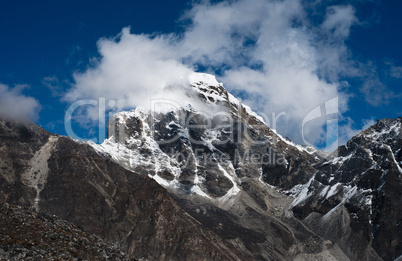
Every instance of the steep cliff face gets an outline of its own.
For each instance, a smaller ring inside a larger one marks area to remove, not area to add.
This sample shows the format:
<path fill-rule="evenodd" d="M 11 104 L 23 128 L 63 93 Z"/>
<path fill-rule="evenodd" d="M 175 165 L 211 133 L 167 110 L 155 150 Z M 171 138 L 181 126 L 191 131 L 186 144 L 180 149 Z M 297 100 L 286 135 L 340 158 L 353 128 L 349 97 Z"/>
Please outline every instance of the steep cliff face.
<path fill-rule="evenodd" d="M 34 200 L 37 193 L 33 185 L 31 186 L 27 186 L 26 174 L 37 167 L 37 162 L 33 159 L 35 155 L 48 141 L 50 133 L 44 130 L 36 125 L 31 123 L 19 124 L 8 121 L 2 121 L 0 118 L 0 201 L 11 201 L 23 206 L 28 207 L 34 204 Z"/>
<path fill-rule="evenodd" d="M 321 234 L 326 236 L 344 246 L 352 256 L 358 258 L 362 254 L 348 244 L 368 241 L 381 257 L 385 260 L 394 260 L 402 254 L 401 241 L 401 229 L 400 224 L 402 216 L 402 200 L 401 196 L 402 186 L 402 130 L 402 117 L 394 120 L 390 119 L 379 120 L 376 124 L 352 138 L 347 144 L 338 148 L 338 157 L 334 157 L 321 164 L 317 173 L 308 183 L 293 189 L 297 197 L 292 204 L 294 213 Z M 345 231 L 339 231 L 339 224 L 347 224 L 351 227 Z"/>

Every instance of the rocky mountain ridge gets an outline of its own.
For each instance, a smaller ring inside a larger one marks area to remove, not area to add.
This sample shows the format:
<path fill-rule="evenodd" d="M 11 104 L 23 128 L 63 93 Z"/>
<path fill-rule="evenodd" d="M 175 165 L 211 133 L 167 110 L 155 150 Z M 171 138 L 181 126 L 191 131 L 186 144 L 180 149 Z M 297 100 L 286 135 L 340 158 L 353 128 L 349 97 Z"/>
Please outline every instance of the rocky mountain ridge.
<path fill-rule="evenodd" d="M 297 145 L 284 138 L 268 127 L 261 118 L 229 93 L 211 75 L 195 74 L 190 77 L 190 84 L 185 86 L 186 102 L 180 104 L 159 100 L 152 111 L 138 109 L 128 112 L 117 113 L 108 122 L 108 140 L 99 145 L 53 135 L 33 124 L 20 124 L 0 120 L 0 201 L 23 206 L 61 218 L 110 243 L 116 243 L 130 257 L 153 260 L 394 260 L 402 254 L 400 233 L 402 156 L 401 119 L 385 119 L 354 137 L 344 146 L 328 158 L 312 148 Z"/>
<path fill-rule="evenodd" d="M 402 188 L 402 130 L 402 118 L 381 120 L 366 130 L 358 134 L 335 152 L 339 155 L 321 164 L 319 171 L 308 183 L 294 189 L 296 198 L 292 204 L 294 213 L 300 218 L 305 220 L 310 225 L 316 227 L 315 231 L 320 231 L 333 239 L 350 235 L 340 235 L 335 224 L 330 224 L 327 220 L 335 219 L 340 221 L 343 211 L 350 213 L 347 221 L 351 228 L 361 233 L 355 241 L 362 241 L 366 239 L 377 251 L 384 260 L 392 260 L 401 255 L 401 237 L 402 231 L 399 225 L 402 220 L 402 212 L 401 208 L 402 200 L 401 194 Z"/>

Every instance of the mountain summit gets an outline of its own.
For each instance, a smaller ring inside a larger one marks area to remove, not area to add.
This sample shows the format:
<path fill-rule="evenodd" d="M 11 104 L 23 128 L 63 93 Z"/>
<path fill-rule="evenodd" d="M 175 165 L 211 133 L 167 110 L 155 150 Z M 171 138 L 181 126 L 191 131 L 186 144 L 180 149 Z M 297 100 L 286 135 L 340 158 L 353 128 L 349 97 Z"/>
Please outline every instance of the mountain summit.
<path fill-rule="evenodd" d="M 264 180 L 270 184 L 291 188 L 296 184 L 307 182 L 313 173 L 313 168 L 309 168 L 321 159 L 314 153 L 315 150 L 296 145 L 283 138 L 265 124 L 263 119 L 225 90 L 221 84 L 217 82 L 213 76 L 205 74 L 194 74 L 190 76 L 191 84 L 186 92 L 188 99 L 195 101 L 182 106 L 171 100 L 158 100 L 153 110 L 145 111 L 141 109 L 117 113 L 108 122 L 108 139 L 99 146 L 93 145 L 95 149 L 110 156 L 119 164 L 130 170 L 148 175 L 156 180 L 161 185 L 171 190 L 180 190 L 188 194 L 196 194 L 205 198 L 226 200 L 239 194 L 242 182 L 252 180 L 264 184 Z M 204 103 L 202 110 L 197 110 L 190 104 L 199 104 Z M 300 169 L 299 164 L 305 164 L 306 168 Z"/>

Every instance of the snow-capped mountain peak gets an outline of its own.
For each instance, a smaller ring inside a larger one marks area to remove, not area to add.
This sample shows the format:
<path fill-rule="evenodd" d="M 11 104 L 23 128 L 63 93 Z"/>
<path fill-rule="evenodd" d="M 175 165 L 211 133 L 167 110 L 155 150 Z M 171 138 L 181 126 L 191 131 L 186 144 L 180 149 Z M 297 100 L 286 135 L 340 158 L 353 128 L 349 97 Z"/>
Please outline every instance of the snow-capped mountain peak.
<path fill-rule="evenodd" d="M 109 154 L 114 160 L 126 168 L 150 176 L 163 186 L 170 189 L 178 189 L 190 194 L 196 194 L 211 198 L 227 198 L 236 195 L 240 190 L 238 186 L 243 178 L 271 179 L 263 173 L 272 168 L 285 169 L 289 167 L 289 160 L 292 153 L 314 162 L 317 160 L 310 150 L 288 141 L 267 126 L 262 119 L 247 106 L 243 104 L 226 90 L 212 75 L 200 73 L 194 73 L 189 76 L 190 85 L 186 87 L 187 105 L 181 106 L 171 106 L 176 108 L 167 111 L 168 105 L 162 105 L 165 109 L 160 109 L 147 111 L 139 108 L 128 112 L 120 112 L 111 117 L 108 126 L 108 139 L 101 145 L 93 145 L 97 150 L 105 154 Z M 280 153 L 285 147 L 287 155 Z M 176 86 L 171 86 L 169 91 L 174 91 Z"/>
<path fill-rule="evenodd" d="M 338 148 L 337 153 L 326 159 L 320 156 L 314 149 L 298 145 L 284 138 L 266 125 L 262 118 L 228 92 L 213 76 L 205 74 L 194 74 L 189 77 L 189 86 L 170 86 L 169 91 L 173 93 L 179 89 L 185 91 L 184 105 L 174 105 L 174 109 L 152 110 L 137 109 L 129 112 L 119 112 L 110 119 L 108 126 L 108 139 L 101 145 L 91 144 L 99 152 L 110 157 L 125 168 L 140 174 L 148 175 L 174 195 L 191 205 L 200 200 L 226 210 L 233 208 L 239 213 L 248 213 L 247 207 L 263 214 L 277 208 L 278 197 L 267 200 L 267 195 L 273 195 L 277 189 L 292 197 L 292 201 L 286 201 L 282 214 L 289 218 L 294 216 L 302 220 L 313 230 L 334 241 L 341 242 L 352 242 L 366 240 L 371 244 L 382 242 L 384 233 L 390 233 L 392 238 L 398 238 L 394 231 L 401 231 L 388 221 L 401 216 L 400 209 L 391 207 L 401 203 L 398 194 L 401 190 L 402 160 L 401 118 L 393 120 L 381 120 L 375 125 L 352 138 L 347 144 Z M 342 225 L 342 235 L 325 232 L 339 230 L 340 221 Z M 364 232 L 360 235 L 351 234 L 350 229 Z M 386 213 L 392 218 L 385 218 L 382 213 Z M 395 251 L 396 247 L 386 248 Z M 352 256 L 359 254 L 347 252 Z M 362 253 L 369 250 L 361 249 Z"/>

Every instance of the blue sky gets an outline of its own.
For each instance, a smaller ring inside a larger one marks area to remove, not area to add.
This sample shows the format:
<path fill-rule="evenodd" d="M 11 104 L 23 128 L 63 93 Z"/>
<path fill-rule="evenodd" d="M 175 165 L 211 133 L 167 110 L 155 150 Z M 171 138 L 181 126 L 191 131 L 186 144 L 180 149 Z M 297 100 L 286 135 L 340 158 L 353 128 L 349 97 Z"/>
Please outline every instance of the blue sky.
<path fill-rule="evenodd" d="M 278 131 L 298 142 L 302 142 L 298 130 L 304 115 L 317 106 L 336 96 L 340 96 L 339 117 L 341 143 L 374 120 L 384 118 L 394 118 L 402 115 L 402 51 L 402 34 L 401 1 L 253 1 L 249 0 L 201 2 L 155 0 L 147 1 L 2 1 L 0 12 L 0 92 L 1 110 L 5 113 L 25 114 L 45 129 L 65 135 L 64 116 L 67 108 L 78 99 L 98 99 L 102 92 L 114 87 L 120 93 L 109 96 L 105 95 L 106 101 L 123 97 L 135 97 L 145 89 L 153 89 L 147 85 L 147 73 L 156 77 L 168 72 L 164 69 L 152 71 L 157 61 L 174 61 L 179 69 L 188 68 L 195 71 L 214 73 L 224 86 L 256 110 L 269 118 L 272 112 L 277 114 L 283 111 L 287 113 L 278 126 Z M 84 110 L 75 115 L 74 131 L 82 138 L 90 139 L 99 136 L 95 118 L 85 116 L 91 113 Z M 129 79 L 122 78 L 121 88 L 113 86 L 113 72 L 104 71 L 114 66 L 121 66 L 123 74 L 135 74 L 137 70 L 149 67 L 150 71 L 144 73 L 143 85 L 131 87 Z M 107 64 L 122 51 L 132 53 L 138 49 L 141 57 L 134 57 L 135 64 Z M 311 125 L 310 141 L 319 147 L 326 127 L 322 120 Z M 93 90 L 89 82 L 95 75 L 110 85 L 99 87 L 99 92 Z M 139 105 L 133 100 L 124 101 L 118 109 L 128 109 Z M 6 98 L 13 101 L 8 105 L 4 102 Z"/>

